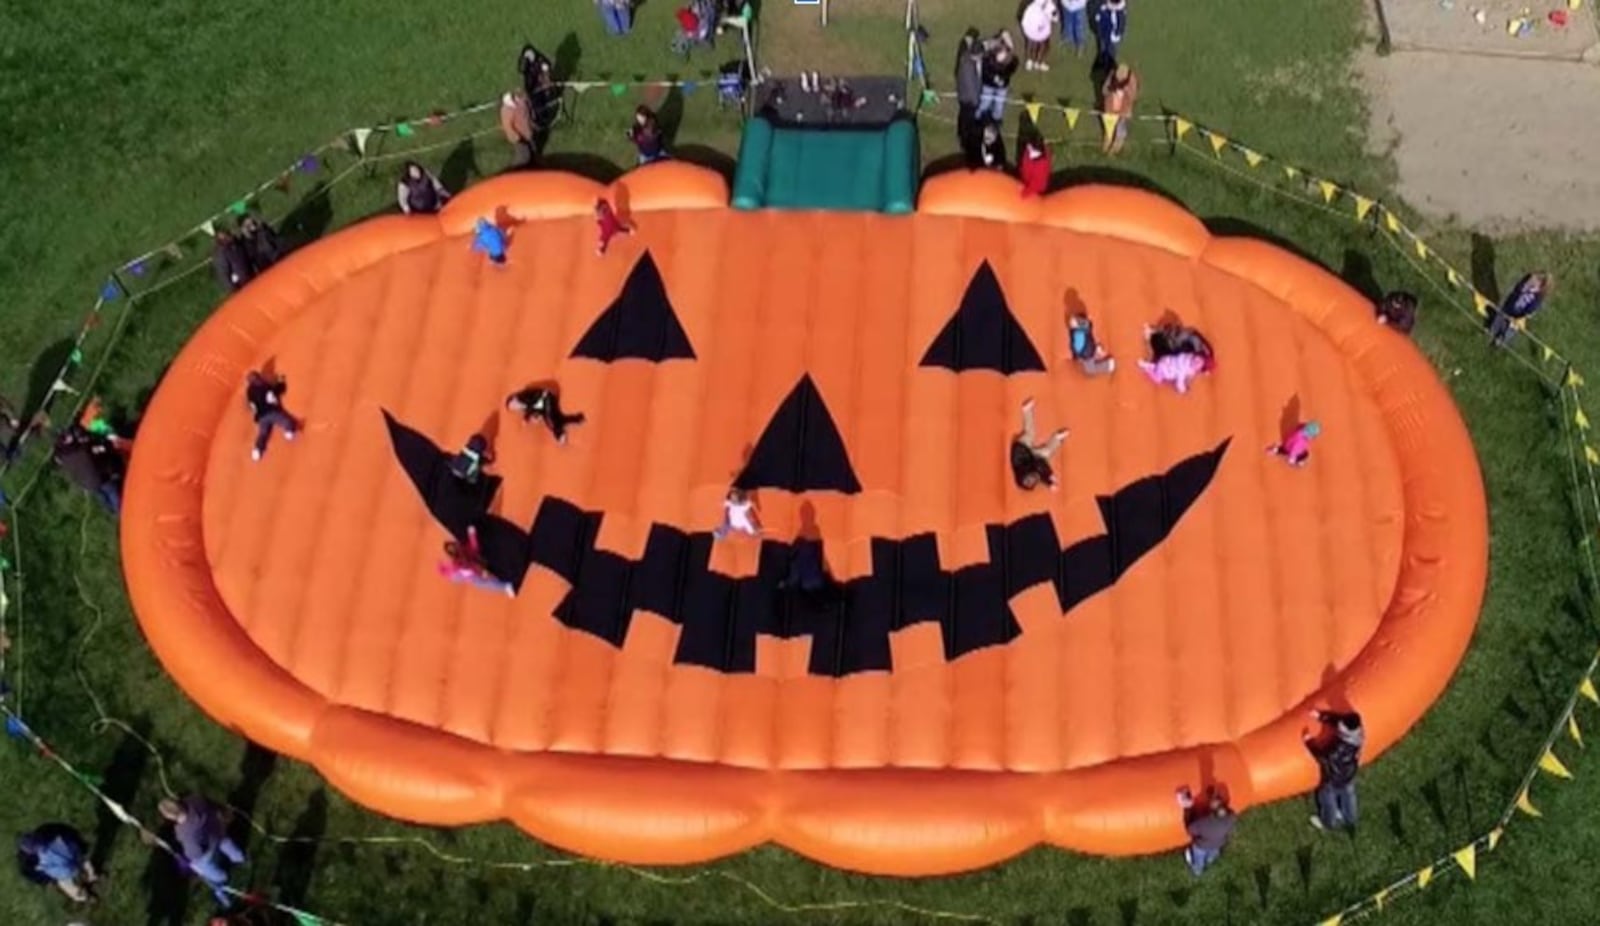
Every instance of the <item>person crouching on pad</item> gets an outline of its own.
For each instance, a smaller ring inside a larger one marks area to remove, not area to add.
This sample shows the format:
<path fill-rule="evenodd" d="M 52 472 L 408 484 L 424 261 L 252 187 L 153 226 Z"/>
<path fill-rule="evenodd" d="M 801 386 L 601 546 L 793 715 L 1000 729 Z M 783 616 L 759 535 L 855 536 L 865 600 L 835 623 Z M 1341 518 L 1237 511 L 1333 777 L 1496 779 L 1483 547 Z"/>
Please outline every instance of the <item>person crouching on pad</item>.
<path fill-rule="evenodd" d="M 1298 425 L 1281 442 L 1267 447 L 1267 453 L 1285 458 L 1290 465 L 1298 468 L 1304 466 L 1309 459 L 1312 440 L 1320 435 L 1320 424 L 1315 420 Z"/>
<path fill-rule="evenodd" d="M 505 404 L 507 410 L 520 415 L 524 423 L 537 419 L 547 426 L 558 443 L 566 444 L 566 425 L 583 423 L 586 419 L 584 414 L 565 414 L 559 405 L 559 393 L 552 388 L 542 387 L 529 387 L 507 397 Z"/>
<path fill-rule="evenodd" d="M 1066 428 L 1058 428 L 1045 443 L 1035 443 L 1034 400 L 1030 398 L 1022 404 L 1022 430 L 1013 437 L 1010 448 L 1010 460 L 1015 482 L 1023 491 L 1031 491 L 1044 484 L 1052 491 L 1057 490 L 1057 480 L 1049 461 L 1070 433 Z"/>
<path fill-rule="evenodd" d="M 481 217 L 476 220 L 471 248 L 475 252 L 483 253 L 493 265 L 504 266 L 507 259 L 507 237 L 504 231 L 487 219 Z"/>
<path fill-rule="evenodd" d="M 513 585 L 491 574 L 483 561 L 476 528 L 468 526 L 465 544 L 447 540 L 442 547 L 447 558 L 438 565 L 439 573 L 454 583 L 463 583 L 498 592 L 508 597 L 515 597 L 516 592 Z"/>
<path fill-rule="evenodd" d="M 1092 322 L 1084 313 L 1076 313 L 1069 316 L 1068 323 L 1069 345 L 1072 359 L 1078 363 L 1085 375 L 1094 376 L 1109 374 L 1115 370 L 1115 360 L 1109 354 L 1103 345 L 1097 343 L 1094 336 Z"/>

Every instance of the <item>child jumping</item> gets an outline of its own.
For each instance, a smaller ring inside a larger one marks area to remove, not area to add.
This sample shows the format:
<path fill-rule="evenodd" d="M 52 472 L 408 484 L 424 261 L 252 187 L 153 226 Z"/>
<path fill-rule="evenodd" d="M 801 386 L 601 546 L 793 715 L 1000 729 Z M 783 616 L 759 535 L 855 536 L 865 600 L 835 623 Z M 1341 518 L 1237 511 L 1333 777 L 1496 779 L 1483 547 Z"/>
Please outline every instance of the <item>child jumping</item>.
<path fill-rule="evenodd" d="M 507 397 L 505 404 L 507 410 L 520 415 L 524 423 L 537 419 L 546 425 L 559 444 L 566 444 L 566 426 L 570 424 L 582 424 L 585 420 L 585 414 L 565 414 L 559 405 L 559 393 L 551 387 L 528 387 Z"/>
<path fill-rule="evenodd" d="M 1112 373 L 1115 368 L 1115 360 L 1109 354 L 1103 345 L 1097 343 L 1094 336 L 1092 323 L 1084 313 L 1075 313 L 1068 317 L 1068 330 L 1071 359 L 1077 362 L 1084 373 L 1090 377 Z"/>
<path fill-rule="evenodd" d="M 596 200 L 595 213 L 598 231 L 597 255 L 604 255 L 612 239 L 619 234 L 633 234 L 632 226 L 619 217 L 609 203 L 604 198 Z"/>
<path fill-rule="evenodd" d="M 1022 405 L 1022 430 L 1012 438 L 1010 449 L 1010 460 L 1015 482 L 1023 491 L 1032 491 L 1042 484 L 1047 485 L 1054 492 L 1057 488 L 1057 481 L 1049 460 L 1059 449 L 1070 432 L 1065 428 L 1058 428 L 1045 443 L 1039 444 L 1035 440 L 1034 400 L 1029 398 Z"/>
<path fill-rule="evenodd" d="M 476 528 L 469 526 L 467 530 L 467 537 L 465 545 L 452 541 L 445 542 L 443 547 L 447 558 L 438 565 L 440 574 L 452 582 L 469 584 L 477 587 L 499 592 L 507 597 L 515 597 L 516 592 L 513 585 L 491 574 L 483 562 L 479 545 Z"/>
<path fill-rule="evenodd" d="M 487 219 L 479 217 L 476 221 L 473 241 L 471 247 L 474 252 L 482 252 L 494 265 L 504 265 L 506 261 L 507 237 L 503 230 Z"/>
<path fill-rule="evenodd" d="M 1311 441 L 1320 435 L 1320 423 L 1314 420 L 1300 424 L 1281 441 L 1266 448 L 1268 454 L 1284 457 L 1291 466 L 1302 467 L 1309 460 Z"/>
<path fill-rule="evenodd" d="M 260 371 L 251 371 L 247 377 L 246 400 L 256 425 L 256 438 L 251 451 L 251 459 L 256 462 L 262 459 L 274 428 L 283 429 L 285 441 L 293 441 L 299 432 L 299 424 L 282 406 L 282 397 L 286 390 L 286 383 L 281 377 L 270 381 Z"/>
<path fill-rule="evenodd" d="M 714 539 L 721 540 L 735 532 L 754 537 L 759 537 L 761 533 L 759 518 L 754 502 L 744 490 L 735 487 L 730 489 L 726 496 L 723 505 L 724 511 L 722 523 L 713 531 Z"/>

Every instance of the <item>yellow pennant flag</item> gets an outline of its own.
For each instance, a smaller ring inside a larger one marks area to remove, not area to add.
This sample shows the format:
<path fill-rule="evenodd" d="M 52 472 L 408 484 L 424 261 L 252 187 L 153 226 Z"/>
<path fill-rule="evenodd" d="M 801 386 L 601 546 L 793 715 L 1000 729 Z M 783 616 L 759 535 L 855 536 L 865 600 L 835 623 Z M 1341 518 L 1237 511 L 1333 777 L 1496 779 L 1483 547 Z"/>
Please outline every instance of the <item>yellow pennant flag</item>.
<path fill-rule="evenodd" d="M 1264 155 L 1247 148 L 1242 150 L 1243 155 L 1251 168 L 1258 167 L 1260 163 L 1264 160 Z"/>
<path fill-rule="evenodd" d="M 1181 117 L 1174 117 L 1174 126 L 1177 139 L 1181 141 L 1194 127 L 1192 122 Z"/>
<path fill-rule="evenodd" d="M 1462 280 L 1460 276 L 1454 268 L 1447 268 L 1447 279 L 1451 286 L 1458 287 L 1461 285 Z"/>
<path fill-rule="evenodd" d="M 1216 156 L 1220 157 L 1222 149 L 1230 143 L 1227 138 L 1219 134 L 1207 131 L 1207 135 Z"/>
<path fill-rule="evenodd" d="M 1555 354 L 1553 350 L 1547 345 L 1541 345 L 1542 349 L 1542 359 L 1547 362 L 1554 358 Z"/>
<path fill-rule="evenodd" d="M 1561 761 L 1552 750 L 1547 749 L 1538 762 L 1539 768 L 1558 778 L 1569 779 L 1573 777 L 1571 772 Z"/>
<path fill-rule="evenodd" d="M 1433 879 L 1434 871 L 1433 866 L 1430 865 L 1417 872 L 1416 879 L 1419 890 L 1427 888 Z"/>
<path fill-rule="evenodd" d="M 1600 452 L 1593 447 L 1586 444 L 1584 448 L 1585 452 L 1585 456 L 1588 462 L 1593 465 L 1600 465 Z"/>
<path fill-rule="evenodd" d="M 1296 168 L 1291 166 L 1285 166 L 1284 169 L 1286 177 L 1292 180 L 1300 176 L 1300 171 Z"/>
<path fill-rule="evenodd" d="M 1515 805 L 1517 809 L 1528 816 L 1537 818 L 1542 816 L 1542 812 L 1538 810 L 1536 806 L 1532 804 L 1528 790 L 1524 788 L 1519 795 Z"/>
<path fill-rule="evenodd" d="M 1323 180 L 1318 180 L 1317 184 L 1322 193 L 1325 203 L 1331 203 L 1340 189 L 1337 185 L 1329 181 Z"/>
<path fill-rule="evenodd" d="M 1575 424 L 1582 430 L 1588 430 L 1590 427 L 1590 423 L 1581 408 L 1576 411 L 1574 419 Z"/>
<path fill-rule="evenodd" d="M 1356 206 L 1356 214 L 1358 221 L 1364 220 L 1375 205 L 1375 201 L 1359 195 L 1354 195 Z"/>
<path fill-rule="evenodd" d="M 1584 385 L 1585 381 L 1581 375 L 1575 370 L 1569 369 L 1566 381 L 1567 386 L 1576 388 Z"/>
<path fill-rule="evenodd" d="M 1378 891 L 1372 898 L 1376 905 L 1377 909 L 1381 912 L 1384 908 L 1386 902 L 1390 891 L 1387 887 Z"/>
<path fill-rule="evenodd" d="M 1487 316 L 1490 308 L 1494 303 L 1480 292 L 1474 291 L 1473 296 L 1474 307 L 1480 316 Z"/>
<path fill-rule="evenodd" d="M 1336 913 L 1320 923 L 1318 926 L 1341 926 L 1343 919 L 1343 913 Z"/>
<path fill-rule="evenodd" d="M 1074 130 L 1079 119 L 1080 115 L 1080 109 L 1068 107 L 1064 111 L 1067 124 L 1069 131 Z"/>
<path fill-rule="evenodd" d="M 1580 694 L 1594 703 L 1600 704 L 1600 692 L 1597 692 L 1596 688 L 1591 678 L 1585 678 L 1579 687 Z"/>
<path fill-rule="evenodd" d="M 1569 714 L 1567 720 L 1567 728 L 1569 736 L 1581 747 L 1584 745 L 1581 733 L 1575 719 L 1575 715 Z M 1600 458 L 1600 454 L 1595 454 L 1593 448 L 1586 447 L 1586 451 L 1595 456 Z"/>
<path fill-rule="evenodd" d="M 1101 113 L 1100 116 L 1105 135 L 1110 136 L 1114 134 L 1121 116 L 1113 113 Z"/>
<path fill-rule="evenodd" d="M 1385 227 L 1392 233 L 1398 233 L 1401 229 L 1401 224 L 1398 219 L 1393 213 L 1385 210 Z"/>
<path fill-rule="evenodd" d="M 1452 854 L 1453 858 L 1471 880 L 1475 880 L 1476 872 L 1476 844 L 1470 844 Z"/>
<path fill-rule="evenodd" d="M 1033 124 L 1037 126 L 1042 108 L 1042 104 L 1035 102 L 1025 103 L 1025 110 Z"/>
<path fill-rule="evenodd" d="M 1414 240 L 1415 248 L 1419 258 L 1425 260 L 1429 257 L 1430 251 L 1426 243 L 1419 238 Z"/>
<path fill-rule="evenodd" d="M 1494 851 L 1503 835 L 1503 827 L 1497 827 L 1488 834 L 1488 847 L 1490 851 Z"/>

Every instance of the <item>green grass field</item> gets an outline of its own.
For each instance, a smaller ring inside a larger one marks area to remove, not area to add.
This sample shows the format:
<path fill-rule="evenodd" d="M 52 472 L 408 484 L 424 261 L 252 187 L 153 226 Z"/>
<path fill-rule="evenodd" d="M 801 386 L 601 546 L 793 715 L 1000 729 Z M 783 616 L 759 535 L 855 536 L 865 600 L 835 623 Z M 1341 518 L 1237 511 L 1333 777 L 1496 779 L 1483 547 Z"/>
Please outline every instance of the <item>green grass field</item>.
<path fill-rule="evenodd" d="M 1354 838 L 1317 836 L 1298 800 L 1250 812 L 1222 865 L 1197 883 L 1174 856 L 1114 861 L 1039 850 L 988 872 L 906 882 L 849 876 L 768 848 L 704 868 L 643 873 L 574 861 L 500 825 L 448 832 L 400 825 L 351 805 L 305 766 L 251 749 L 201 715 L 169 681 L 145 646 L 123 596 L 114 525 L 54 474 L 41 478 L 10 525 L 24 585 L 10 612 L 12 701 L 47 740 L 146 820 L 165 787 L 221 795 L 259 822 L 239 882 L 342 923 L 917 923 L 901 904 L 1018 924 L 1311 923 L 1481 833 L 1496 820 L 1597 643 L 1593 591 L 1584 581 L 1580 545 L 1593 536 L 1574 509 L 1564 437 L 1549 396 L 1523 367 L 1487 349 L 1481 335 L 1383 235 L 1282 192 L 1276 169 L 1176 153 L 1151 129 L 1116 163 L 1101 160 L 1091 119 L 1057 147 L 1063 182 L 1106 181 L 1148 185 L 1181 201 L 1223 233 L 1267 236 L 1319 261 L 1363 289 L 1408 288 L 1425 296 L 1418 342 L 1447 378 L 1476 438 L 1493 513 L 1490 590 L 1473 646 L 1449 691 L 1408 738 L 1364 773 L 1364 826 Z M 125 5 L 69 0 L 0 9 L 0 392 L 19 402 L 47 387 L 104 278 L 123 260 L 164 244 L 343 130 L 491 99 L 514 82 L 513 58 L 524 37 L 553 53 L 567 75 L 609 82 L 701 73 L 733 51 L 682 62 L 667 53 L 672 4 L 648 0 L 632 37 L 608 39 L 586 0 L 442 5 L 347 0 L 307 13 L 288 4 L 159 0 Z M 1389 165 L 1366 150 L 1364 105 L 1350 67 L 1357 47 L 1371 47 L 1356 5 L 1339 0 L 1270 4 L 1256 0 L 1140 0 L 1124 53 L 1142 71 L 1148 108 L 1180 111 L 1252 147 L 1374 196 L 1388 191 Z M 1581 862 L 1600 853 L 1600 768 L 1564 745 L 1578 779 L 1536 786 L 1543 820 L 1519 824 L 1481 865 L 1476 887 L 1452 874 L 1385 914 L 1396 923 L 1584 922 L 1590 905 Z M 10 742 L 0 743 L 0 832 L 17 832 L 43 819 L 66 819 L 93 836 L 109 874 L 101 905 L 80 918 L 97 925 L 204 923 L 211 902 L 48 762 Z M 1600 239 L 1533 235 L 1491 241 L 1419 222 L 1416 227 L 1492 296 L 1531 266 L 1553 269 L 1562 287 L 1534 329 L 1600 378 L 1600 343 L 1587 335 L 1600 318 Z M 96 389 L 117 413 L 133 417 L 177 349 L 220 299 L 206 271 L 178 278 L 155 295 L 113 303 L 85 347 L 86 367 L 103 367 Z M 681 152 L 723 166 L 737 145 L 738 115 L 717 109 L 711 93 L 584 93 L 552 142 L 552 165 L 608 176 L 629 161 L 621 133 L 628 108 L 646 98 L 669 112 Z M 759 41 L 764 64 L 866 73 L 904 71 L 903 7 L 893 0 L 840 1 L 824 34 L 813 9 L 767 2 Z M 298 241 L 392 208 L 391 162 L 318 188 L 354 159 L 344 155 L 259 202 Z M 453 186 L 497 172 L 507 157 L 489 113 L 378 144 L 380 156 L 416 146 Z M 954 39 L 967 24 L 994 30 L 1011 18 L 969 0 L 923 0 L 931 73 L 946 85 Z M 44 926 L 73 920 L 61 897 L 0 877 L 0 922 Z M 1020 73 L 1015 88 L 1046 101 L 1092 106 L 1086 65 L 1058 56 L 1050 77 Z M 953 149 L 949 103 L 922 119 L 926 161 L 936 163 Z M 32 455 L 4 484 L 14 495 L 38 464 Z M 787 914 L 765 900 L 823 908 Z"/>

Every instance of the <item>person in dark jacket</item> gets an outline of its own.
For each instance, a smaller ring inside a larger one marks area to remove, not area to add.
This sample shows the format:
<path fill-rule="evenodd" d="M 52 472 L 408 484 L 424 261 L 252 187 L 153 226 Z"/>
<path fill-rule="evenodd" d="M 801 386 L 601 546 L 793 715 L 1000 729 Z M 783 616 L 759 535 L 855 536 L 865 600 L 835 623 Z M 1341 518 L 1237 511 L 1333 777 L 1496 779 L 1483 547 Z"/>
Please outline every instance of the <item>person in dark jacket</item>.
<path fill-rule="evenodd" d="M 121 455 L 109 440 L 91 433 L 80 425 L 74 424 L 60 432 L 53 449 L 53 459 L 68 479 L 94 497 L 113 515 L 120 513 L 122 480 L 125 470 L 125 463 Z"/>
<path fill-rule="evenodd" d="M 1208 793 L 1203 807 L 1196 807 L 1193 795 L 1186 786 L 1177 791 L 1177 802 L 1184 817 L 1185 828 L 1191 842 L 1185 849 L 1184 858 L 1194 876 L 1199 877 L 1213 863 L 1217 861 L 1230 840 L 1237 821 L 1236 817 L 1228 806 L 1225 796 L 1214 789 Z"/>
<path fill-rule="evenodd" d="M 1317 733 L 1305 732 L 1302 741 L 1319 767 L 1320 777 L 1315 794 L 1317 813 L 1310 818 L 1311 825 L 1321 830 L 1334 830 L 1354 827 L 1359 819 L 1355 783 L 1365 738 L 1360 715 L 1354 712 L 1337 712 L 1314 710 L 1310 714 L 1323 728 Z"/>
<path fill-rule="evenodd" d="M 1004 105 L 1007 100 L 1010 83 L 1018 67 L 1018 62 L 1008 33 L 1002 32 L 1000 37 L 987 43 L 987 53 L 983 61 L 982 80 L 977 116 L 981 119 L 990 119 L 996 122 L 1004 121 Z"/>
<path fill-rule="evenodd" d="M 415 161 L 408 161 L 404 166 L 397 187 L 397 201 L 402 212 L 406 214 L 436 214 L 450 198 L 450 194 L 436 177 Z"/>
<path fill-rule="evenodd" d="M 253 278 L 254 274 L 248 254 L 243 244 L 231 233 L 225 230 L 218 230 L 214 237 L 214 249 L 212 258 L 213 268 L 219 283 L 230 292 L 237 292 Z"/>
<path fill-rule="evenodd" d="M 228 817 L 223 808 L 201 795 L 190 795 L 179 800 L 163 799 L 158 804 L 158 813 L 173 825 L 173 836 L 181 855 L 182 865 L 208 885 L 220 907 L 225 910 L 231 906 L 232 898 L 227 891 L 228 880 L 227 867 L 245 862 L 244 852 L 227 834 Z"/>
<path fill-rule="evenodd" d="M 956 59 L 954 77 L 958 106 L 957 121 L 957 140 L 962 151 L 967 154 L 969 163 L 975 155 L 979 138 L 980 128 L 977 114 L 981 99 L 984 51 L 983 44 L 976 29 L 969 28 L 961 37 Z"/>
<path fill-rule="evenodd" d="M 547 81 L 553 81 L 553 61 L 531 44 L 525 44 L 519 53 L 518 70 L 523 82 L 524 90 L 530 98 L 536 98 L 538 89 Z"/>
<path fill-rule="evenodd" d="M 1554 281 L 1549 273 L 1535 271 L 1524 276 L 1515 284 L 1501 305 L 1490 313 L 1488 328 L 1492 343 L 1498 346 L 1504 346 L 1510 342 L 1517 328 L 1525 324 L 1527 319 L 1541 309 Z"/>
<path fill-rule="evenodd" d="M 251 459 L 258 462 L 263 456 L 274 429 L 282 429 L 286 441 L 293 441 L 299 433 L 299 422 L 284 409 L 281 398 L 286 391 L 286 382 L 281 378 L 269 379 L 263 372 L 253 371 L 247 375 L 246 400 L 256 426 L 256 437 L 252 448 Z"/>
<path fill-rule="evenodd" d="M 637 164 L 644 165 L 667 158 L 664 134 L 657 115 L 649 106 L 639 105 L 636 109 L 632 123 L 626 133 L 626 137 L 634 144 L 637 152 Z"/>
<path fill-rule="evenodd" d="M 279 261 L 282 255 L 282 247 L 275 230 L 267 223 L 253 216 L 247 216 L 240 222 L 238 239 L 242 245 L 254 274 L 259 275 Z"/>
<path fill-rule="evenodd" d="M 16 855 L 19 872 L 28 880 L 41 885 L 54 885 L 71 900 L 78 903 L 87 903 L 94 899 L 92 886 L 99 878 L 89 857 L 87 841 L 79 831 L 65 823 L 47 823 L 17 837 Z"/>
<path fill-rule="evenodd" d="M 586 419 L 584 414 L 568 414 L 561 410 L 558 390 L 544 386 L 531 386 L 507 397 L 505 407 L 510 411 L 521 416 L 524 423 L 537 419 L 547 426 L 558 443 L 566 444 L 566 425 L 583 423 Z"/>
<path fill-rule="evenodd" d="M 1409 292 L 1396 291 L 1385 295 L 1376 308 L 1377 322 L 1403 334 L 1410 334 L 1414 327 L 1419 304 L 1418 298 Z"/>
<path fill-rule="evenodd" d="M 1044 443 L 1037 443 L 1035 438 L 1034 415 L 1034 400 L 1030 398 L 1022 404 L 1022 431 L 1013 437 L 1009 450 L 1014 479 L 1018 487 L 1026 491 L 1031 491 L 1043 484 L 1056 491 L 1057 481 L 1049 461 L 1058 450 L 1068 435 L 1068 429 L 1060 428 Z"/>

